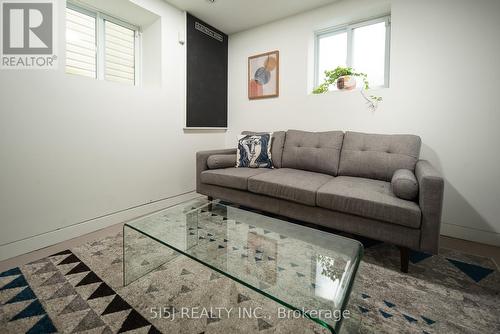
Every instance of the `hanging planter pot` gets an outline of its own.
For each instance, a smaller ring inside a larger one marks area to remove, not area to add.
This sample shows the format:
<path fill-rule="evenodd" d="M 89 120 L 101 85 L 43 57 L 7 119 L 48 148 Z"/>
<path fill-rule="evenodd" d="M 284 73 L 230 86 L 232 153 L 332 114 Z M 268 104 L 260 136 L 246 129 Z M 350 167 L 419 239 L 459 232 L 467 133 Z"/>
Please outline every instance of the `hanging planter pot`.
<path fill-rule="evenodd" d="M 356 86 L 357 82 L 355 77 L 350 75 L 344 75 L 346 76 L 342 76 L 337 79 L 336 85 L 339 90 L 352 90 L 357 87 Z"/>
<path fill-rule="evenodd" d="M 325 71 L 325 79 L 323 83 L 318 86 L 313 90 L 313 94 L 321 94 L 326 93 L 330 90 L 330 86 L 335 85 L 340 90 L 352 90 L 356 88 L 356 77 L 360 78 L 362 86 L 360 89 L 361 94 L 366 101 L 370 110 L 374 111 L 378 108 L 378 103 L 382 101 L 382 97 L 372 95 L 366 96 L 365 92 L 370 88 L 366 73 L 356 72 L 350 67 L 342 67 L 340 66 L 330 71 Z"/>

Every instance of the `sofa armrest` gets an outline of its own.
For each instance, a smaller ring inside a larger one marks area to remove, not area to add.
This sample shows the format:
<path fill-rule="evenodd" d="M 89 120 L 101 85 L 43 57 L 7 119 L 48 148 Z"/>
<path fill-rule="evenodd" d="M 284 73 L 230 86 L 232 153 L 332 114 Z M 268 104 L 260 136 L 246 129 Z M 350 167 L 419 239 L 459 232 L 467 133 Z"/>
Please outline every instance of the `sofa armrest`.
<path fill-rule="evenodd" d="M 231 148 L 233 149 L 222 149 L 205 151 L 201 151 L 196 153 L 196 188 L 198 192 L 200 189 L 201 181 L 200 176 L 202 172 L 208 169 L 207 161 L 209 156 L 219 154 L 236 154 L 236 148 Z"/>
<path fill-rule="evenodd" d="M 420 246 L 421 250 L 435 254 L 438 254 L 442 211 L 444 190 L 444 180 L 440 173 L 426 160 L 419 160 L 416 165 L 415 172 L 419 185 L 419 205 L 422 211 L 421 236 Z"/>

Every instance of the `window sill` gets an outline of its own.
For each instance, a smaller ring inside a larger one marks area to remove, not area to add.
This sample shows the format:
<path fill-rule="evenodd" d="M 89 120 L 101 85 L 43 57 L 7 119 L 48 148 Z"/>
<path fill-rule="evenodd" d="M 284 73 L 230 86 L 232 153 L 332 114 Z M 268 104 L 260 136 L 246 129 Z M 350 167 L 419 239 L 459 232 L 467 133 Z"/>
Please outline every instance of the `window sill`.
<path fill-rule="evenodd" d="M 335 94 L 340 94 L 349 93 L 360 92 L 360 89 L 356 88 L 357 89 L 349 90 L 331 90 L 325 93 L 314 94 L 312 91 L 309 91 L 307 95 L 312 96 L 317 96 Z M 387 90 L 391 87 L 378 86 L 380 87 L 373 87 L 366 91 L 368 95 L 369 95 L 373 94 L 370 92 L 382 92 Z"/>

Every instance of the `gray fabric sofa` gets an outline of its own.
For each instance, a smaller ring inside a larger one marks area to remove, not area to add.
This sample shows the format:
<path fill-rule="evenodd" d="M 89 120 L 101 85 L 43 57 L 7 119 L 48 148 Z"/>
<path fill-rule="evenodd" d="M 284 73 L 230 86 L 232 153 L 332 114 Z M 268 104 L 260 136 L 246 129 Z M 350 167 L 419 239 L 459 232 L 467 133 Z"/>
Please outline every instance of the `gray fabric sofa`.
<path fill-rule="evenodd" d="M 417 135 L 385 135 L 335 131 L 314 133 L 295 130 L 274 132 L 271 151 L 274 169 L 235 168 L 236 149 L 227 149 L 198 152 L 196 156 L 197 164 L 197 192 L 215 198 L 303 221 L 394 244 L 401 248 L 401 270 L 407 273 L 410 248 L 434 254 L 438 252 L 444 185 L 443 179 L 427 160 L 419 160 L 421 141 Z M 415 198 L 408 200 L 395 195 L 396 182 L 392 179 L 401 175 L 409 179 L 397 180 L 411 185 L 411 179 L 415 179 Z"/>

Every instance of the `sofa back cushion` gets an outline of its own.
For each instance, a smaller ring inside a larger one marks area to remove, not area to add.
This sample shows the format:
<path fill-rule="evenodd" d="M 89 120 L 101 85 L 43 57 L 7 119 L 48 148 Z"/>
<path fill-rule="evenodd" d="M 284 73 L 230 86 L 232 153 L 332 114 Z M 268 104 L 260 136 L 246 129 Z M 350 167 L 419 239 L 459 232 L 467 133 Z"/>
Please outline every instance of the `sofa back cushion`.
<path fill-rule="evenodd" d="M 340 160 L 339 175 L 361 177 L 387 181 L 391 181 L 394 172 L 399 169 L 408 169 L 413 172 L 420 153 L 421 141 L 420 137 L 413 135 L 392 135 L 370 134 L 351 132 L 346 132 L 344 140 Z"/>
<path fill-rule="evenodd" d="M 277 131 L 272 133 L 271 144 L 271 157 L 274 168 L 282 168 L 282 160 L 283 148 L 285 140 L 285 131 Z M 255 135 L 268 133 L 270 132 L 260 132 L 248 131 L 244 131 L 240 134 L 245 135 Z"/>
<path fill-rule="evenodd" d="M 337 175 L 342 144 L 344 136 L 343 132 L 339 131 L 319 132 L 309 132 L 294 130 L 289 130 L 286 134 L 285 143 L 283 152 L 282 165 L 283 168 L 291 168 L 327 174 L 333 176 Z"/>

